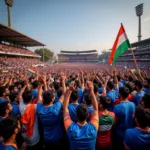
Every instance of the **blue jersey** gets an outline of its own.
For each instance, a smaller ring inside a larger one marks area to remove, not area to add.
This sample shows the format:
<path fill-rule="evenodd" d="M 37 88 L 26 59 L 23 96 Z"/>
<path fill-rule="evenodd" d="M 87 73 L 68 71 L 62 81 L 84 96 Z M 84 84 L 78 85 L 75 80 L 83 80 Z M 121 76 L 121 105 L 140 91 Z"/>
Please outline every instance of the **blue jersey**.
<path fill-rule="evenodd" d="M 82 126 L 77 123 L 72 123 L 69 127 L 67 131 L 68 136 L 70 141 L 70 150 L 95 150 L 95 145 L 97 133 L 96 127 L 91 123 L 87 123 L 83 126 Z"/>
<path fill-rule="evenodd" d="M 33 99 L 37 99 L 38 97 L 38 90 L 32 90 Z"/>
<path fill-rule="evenodd" d="M 11 145 L 5 145 L 1 142 L 3 141 L 0 141 L 0 150 L 17 150 L 17 146 L 15 144 Z"/>
<path fill-rule="evenodd" d="M 11 111 L 10 115 L 15 116 L 21 115 L 20 114 L 19 106 L 15 103 L 11 102 L 12 108 L 12 113 Z"/>
<path fill-rule="evenodd" d="M 131 150 L 149 150 L 150 148 L 150 130 L 148 131 L 144 131 L 140 129 L 136 128 L 132 128 L 134 129 L 128 129 L 125 134 L 124 143 L 126 146 L 127 147 Z"/>
<path fill-rule="evenodd" d="M 0 103 L 6 102 L 6 100 L 4 98 L 0 97 Z"/>
<path fill-rule="evenodd" d="M 93 105 L 89 105 L 88 108 L 88 114 L 90 115 L 93 111 L 94 110 Z"/>
<path fill-rule="evenodd" d="M 115 138 L 116 138 L 122 141 L 124 140 L 124 136 L 126 129 L 133 128 L 134 124 L 133 118 L 133 114 L 135 110 L 135 106 L 134 103 L 130 102 L 122 102 L 114 107 L 114 111 L 116 118 L 115 131 L 114 129 L 115 134 Z"/>
<path fill-rule="evenodd" d="M 43 127 L 44 131 L 44 141 L 47 142 L 54 142 L 58 141 L 62 138 L 63 134 L 62 116 L 62 103 L 59 101 L 57 102 L 52 105 L 48 107 L 45 107 L 42 103 L 38 103 L 37 108 L 37 113 L 39 117 Z"/>
<path fill-rule="evenodd" d="M 82 104 L 84 92 L 84 89 L 80 88 L 78 88 L 77 91 L 79 95 L 78 101 L 79 105 L 81 102 Z"/>
<path fill-rule="evenodd" d="M 106 94 L 106 95 L 111 101 L 110 105 L 108 106 L 108 110 L 113 111 L 114 103 L 117 98 L 118 100 L 118 89 L 117 88 L 114 90 L 108 91 Z"/>
<path fill-rule="evenodd" d="M 78 122 L 78 120 L 76 116 L 76 110 L 79 105 L 80 104 L 71 104 L 73 103 L 69 104 L 68 108 L 71 119 L 73 122 Z"/>
<path fill-rule="evenodd" d="M 101 94 L 103 93 L 103 88 L 101 87 L 99 88 L 98 89 L 98 93 Z"/>
<path fill-rule="evenodd" d="M 143 88 L 143 90 L 145 93 L 146 94 L 150 95 L 150 90 L 146 88 Z"/>
<path fill-rule="evenodd" d="M 143 97 L 145 93 L 146 92 L 142 91 L 138 93 L 137 93 L 134 98 L 133 101 L 137 107 L 139 105 L 142 97 Z"/>

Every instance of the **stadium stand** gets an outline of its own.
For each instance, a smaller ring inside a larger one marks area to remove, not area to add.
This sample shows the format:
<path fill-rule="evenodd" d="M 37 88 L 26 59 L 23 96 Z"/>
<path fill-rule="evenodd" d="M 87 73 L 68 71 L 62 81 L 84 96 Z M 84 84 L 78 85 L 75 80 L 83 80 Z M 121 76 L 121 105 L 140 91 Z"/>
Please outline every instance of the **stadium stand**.
<path fill-rule="evenodd" d="M 94 63 L 98 62 L 98 54 L 97 50 L 89 50 L 85 51 L 60 51 L 60 54 L 58 54 L 58 60 L 60 63 L 67 62 L 87 62 Z"/>

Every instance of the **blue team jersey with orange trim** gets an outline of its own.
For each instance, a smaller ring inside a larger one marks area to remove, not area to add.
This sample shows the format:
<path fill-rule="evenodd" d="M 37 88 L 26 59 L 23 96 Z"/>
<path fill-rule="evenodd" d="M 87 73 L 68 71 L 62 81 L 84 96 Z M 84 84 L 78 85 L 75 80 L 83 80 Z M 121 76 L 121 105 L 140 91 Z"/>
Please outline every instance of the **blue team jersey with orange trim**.
<path fill-rule="evenodd" d="M 0 150 L 16 150 L 18 149 L 13 146 L 11 145 L 5 145 L 1 142 L 3 141 L 0 141 Z"/>

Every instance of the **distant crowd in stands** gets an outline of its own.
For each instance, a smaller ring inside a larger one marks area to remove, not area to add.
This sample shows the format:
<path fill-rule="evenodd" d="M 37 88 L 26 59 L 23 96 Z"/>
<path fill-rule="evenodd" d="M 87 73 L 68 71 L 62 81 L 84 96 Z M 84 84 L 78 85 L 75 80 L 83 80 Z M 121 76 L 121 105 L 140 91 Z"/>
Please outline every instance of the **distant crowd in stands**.
<path fill-rule="evenodd" d="M 36 150 L 86 150 L 150 150 L 150 74 L 139 70 L 132 71 L 131 69 L 109 68 L 107 70 L 106 66 L 90 64 L 58 64 L 44 68 L 37 68 L 36 73 L 31 75 L 27 74 L 27 70 L 15 70 L 19 73 L 11 72 L 7 75 L 1 74 L 0 79 L 0 150 L 15 150 L 19 149 Z"/>
<path fill-rule="evenodd" d="M 36 56 L 38 55 L 33 52 L 27 49 L 16 47 L 9 45 L 0 44 L 0 52 L 11 53 L 19 54 L 23 54 Z"/>

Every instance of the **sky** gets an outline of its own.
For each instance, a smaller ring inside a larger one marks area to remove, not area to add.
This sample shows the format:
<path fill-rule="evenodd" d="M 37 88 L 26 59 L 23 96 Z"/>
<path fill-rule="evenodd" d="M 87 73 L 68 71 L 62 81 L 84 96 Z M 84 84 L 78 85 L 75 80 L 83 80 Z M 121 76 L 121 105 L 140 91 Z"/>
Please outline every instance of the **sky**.
<path fill-rule="evenodd" d="M 142 39 L 150 38 L 150 0 L 14 0 L 14 4 L 11 10 L 12 20 L 12 28 L 33 38 L 45 44 L 47 49 L 48 48 L 56 54 L 57 54 L 62 50 L 89 50 L 96 49 L 100 53 L 105 50 L 112 48 L 115 39 L 117 35 L 118 31 L 120 27 L 120 23 L 123 23 L 128 37 L 131 43 L 137 41 L 138 29 L 138 19 L 135 13 L 135 6 L 141 3 L 144 3 L 144 9 L 142 19 Z M 7 8 L 5 4 L 5 0 L 0 0 L 0 23 L 7 25 Z"/>

